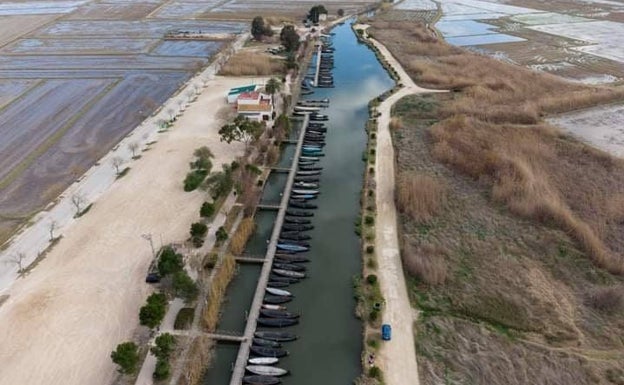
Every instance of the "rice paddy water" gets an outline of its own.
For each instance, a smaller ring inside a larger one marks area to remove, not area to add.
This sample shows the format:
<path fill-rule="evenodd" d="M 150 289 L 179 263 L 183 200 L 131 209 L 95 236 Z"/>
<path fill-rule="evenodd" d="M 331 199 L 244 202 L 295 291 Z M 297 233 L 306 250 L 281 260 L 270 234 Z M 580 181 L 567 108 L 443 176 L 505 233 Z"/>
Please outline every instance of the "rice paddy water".
<path fill-rule="evenodd" d="M 290 356 L 280 359 L 279 367 L 290 370 L 292 375 L 281 378 L 284 384 L 310 385 L 315 384 L 350 384 L 361 373 L 360 356 L 363 342 L 361 322 L 354 315 L 355 303 L 351 279 L 361 271 L 360 240 L 354 231 L 360 208 L 360 195 L 365 164 L 361 159 L 366 147 L 365 125 L 368 118 L 368 102 L 392 87 L 393 82 L 368 47 L 358 42 L 349 23 L 334 27 L 331 40 L 335 49 L 333 74 L 336 88 L 316 89 L 310 99 L 330 98 L 330 107 L 320 112 L 328 115 L 325 156 L 318 164 L 324 168 L 320 177 L 320 196 L 314 203 L 319 206 L 311 222 L 316 228 L 309 232 L 311 248 L 309 254 L 311 261 L 307 266 L 308 278 L 288 288 L 296 297 L 287 305 L 289 311 L 301 314 L 300 324 L 284 329 L 296 333 L 300 339 L 286 344 Z M 261 266 L 242 264 L 229 289 L 219 330 L 243 331 L 246 311 L 249 309 Z M 217 345 L 215 359 L 206 374 L 204 384 L 229 384 L 230 371 L 236 357 L 238 347 L 233 345 Z M 247 254 L 264 254 L 276 212 L 260 211 L 257 220 L 257 229 L 246 250 Z M 267 203 L 274 202 L 283 188 L 286 178 L 270 177 L 262 199 Z M 282 153 L 282 162 L 290 163 L 292 156 L 287 147 Z"/>

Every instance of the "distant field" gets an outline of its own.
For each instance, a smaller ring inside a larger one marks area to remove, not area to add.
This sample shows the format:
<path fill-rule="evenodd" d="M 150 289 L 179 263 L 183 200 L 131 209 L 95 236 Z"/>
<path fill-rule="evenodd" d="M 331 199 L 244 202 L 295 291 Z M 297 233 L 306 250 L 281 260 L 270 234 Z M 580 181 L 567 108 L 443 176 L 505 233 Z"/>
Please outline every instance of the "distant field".
<path fill-rule="evenodd" d="M 48 204 L 173 94 L 224 45 L 223 35 L 236 35 L 247 28 L 247 23 L 192 19 L 196 14 L 207 11 L 213 3 L 200 1 L 170 2 L 161 0 L 45 1 L 27 1 L 0 3 L 0 138 L 0 244 L 28 217 Z M 176 30 L 191 31 L 219 35 L 220 39 L 215 41 L 168 41 L 163 39 L 165 33 Z"/>

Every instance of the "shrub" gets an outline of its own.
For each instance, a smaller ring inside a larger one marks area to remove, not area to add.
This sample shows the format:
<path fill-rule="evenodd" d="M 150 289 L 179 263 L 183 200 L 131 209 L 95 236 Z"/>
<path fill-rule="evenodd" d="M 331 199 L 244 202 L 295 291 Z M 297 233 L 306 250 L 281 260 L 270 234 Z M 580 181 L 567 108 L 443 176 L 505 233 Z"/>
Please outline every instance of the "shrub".
<path fill-rule="evenodd" d="M 369 312 L 369 321 L 374 323 L 375 322 L 378 320 L 379 316 L 379 310 L 375 309 L 374 309 Z"/>
<path fill-rule="evenodd" d="M 383 381 L 383 374 L 380 368 L 376 366 L 372 366 L 369 370 L 369 377 L 374 378 L 380 381 Z"/>
<path fill-rule="evenodd" d="M 126 342 L 119 344 L 116 348 L 116 350 L 111 353 L 111 358 L 113 362 L 119 366 L 118 371 L 124 374 L 131 374 L 136 371 L 139 360 L 138 347 L 134 342 Z"/>
<path fill-rule="evenodd" d="M 168 361 L 163 359 L 158 358 L 156 364 L 155 369 L 153 373 L 153 378 L 156 380 L 163 380 L 169 377 L 170 373 L 170 365 Z"/>
<path fill-rule="evenodd" d="M 608 314 L 613 314 L 621 312 L 624 308 L 624 293 L 621 287 L 614 286 L 610 287 L 605 287 L 597 289 L 589 295 L 589 304 L 595 309 Z"/>
<path fill-rule="evenodd" d="M 430 245 L 424 245 L 418 248 L 415 248 L 406 242 L 403 246 L 402 255 L 404 265 L 408 273 L 412 276 L 417 278 L 430 285 L 439 285 L 444 283 L 448 274 L 446 262 L 444 258 L 446 254 L 445 250 L 441 248 L 437 248 Z"/>
<path fill-rule="evenodd" d="M 197 222 L 191 225 L 190 233 L 191 237 L 203 237 L 207 234 L 208 229 L 207 225 Z"/>
<path fill-rule="evenodd" d="M 150 350 L 153 355 L 160 359 L 165 360 L 169 358 L 174 349 L 176 342 L 176 340 L 174 336 L 168 333 L 163 333 L 155 338 L 155 345 Z"/>
<path fill-rule="evenodd" d="M 373 225 L 375 221 L 373 216 L 369 215 L 366 215 L 365 218 L 365 224 L 368 225 Z"/>
<path fill-rule="evenodd" d="M 158 263 L 158 267 L 159 275 L 163 277 L 176 272 L 182 270 L 184 265 L 183 258 L 181 254 L 177 254 L 172 247 L 167 246 L 161 251 Z"/>
<path fill-rule="evenodd" d="M 219 227 L 215 235 L 218 242 L 223 242 L 228 239 L 228 235 L 227 232 L 223 226 L 222 226 L 220 227 Z"/>
<path fill-rule="evenodd" d="M 372 254 L 374 251 L 374 247 L 373 245 L 369 245 L 366 247 L 366 251 L 368 254 Z"/>
<path fill-rule="evenodd" d="M 208 174 L 207 170 L 197 169 L 198 170 L 193 170 L 188 173 L 185 178 L 184 183 L 184 191 L 189 192 L 195 190 L 204 180 Z"/>
<path fill-rule="evenodd" d="M 194 301 L 197 297 L 199 290 L 197 285 L 189 276 L 184 270 L 176 272 L 173 276 L 172 285 L 174 291 L 176 295 L 182 298 L 187 302 Z"/>
<path fill-rule="evenodd" d="M 189 329 L 192 323 L 194 315 L 194 308 L 187 307 L 180 310 L 177 315 L 174 324 L 174 329 L 178 330 L 183 329 Z"/>
<path fill-rule="evenodd" d="M 367 284 L 373 285 L 377 283 L 378 279 L 376 275 L 372 274 L 371 274 L 366 277 Z"/>
<path fill-rule="evenodd" d="M 147 299 L 147 303 L 140 310 L 139 316 L 140 320 L 140 324 L 146 326 L 150 328 L 154 328 L 160 324 L 166 313 L 167 304 L 167 300 L 165 295 L 161 293 L 152 293 Z"/>
<path fill-rule="evenodd" d="M 215 207 L 213 203 L 209 202 L 204 202 L 201 207 L 200 210 L 200 216 L 206 218 L 208 218 L 214 215 L 215 209 Z"/>

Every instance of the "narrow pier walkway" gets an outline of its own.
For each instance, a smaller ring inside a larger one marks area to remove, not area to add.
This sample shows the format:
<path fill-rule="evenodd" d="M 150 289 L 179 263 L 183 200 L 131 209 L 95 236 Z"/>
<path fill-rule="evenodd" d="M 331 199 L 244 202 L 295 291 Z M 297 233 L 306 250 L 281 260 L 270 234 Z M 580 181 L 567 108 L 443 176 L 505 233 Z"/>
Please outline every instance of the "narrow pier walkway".
<path fill-rule="evenodd" d="M 316 87 L 318 87 L 319 82 L 319 78 L 321 59 L 322 45 L 319 41 L 318 48 L 316 62 L 316 67 L 314 85 Z"/>
<path fill-rule="evenodd" d="M 272 204 L 258 204 L 257 207 L 257 209 L 262 210 L 279 210 L 281 206 L 282 205 Z"/>
<path fill-rule="evenodd" d="M 278 239 L 285 216 L 291 189 L 293 185 L 304 136 L 309 122 L 309 116 L 305 115 L 295 153 L 286 184 L 273 230 L 268 247 L 267 252 L 249 313 L 248 318 L 243 337 L 245 339 L 241 343 L 231 378 L 230 385 L 241 385 L 250 350 L 250 348 L 257 325 L 257 321 L 264 296 L 276 251 Z"/>

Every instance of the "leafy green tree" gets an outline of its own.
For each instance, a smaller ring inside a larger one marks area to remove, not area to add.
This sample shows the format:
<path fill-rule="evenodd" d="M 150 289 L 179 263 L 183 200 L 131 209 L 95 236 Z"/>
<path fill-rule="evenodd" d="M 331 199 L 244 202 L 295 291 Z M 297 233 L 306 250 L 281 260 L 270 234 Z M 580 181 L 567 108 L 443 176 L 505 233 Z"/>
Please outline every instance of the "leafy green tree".
<path fill-rule="evenodd" d="M 156 380 L 164 380 L 169 377 L 170 373 L 170 365 L 168 361 L 163 359 L 158 358 L 156 364 L 155 369 L 153 373 L 153 378 Z"/>
<path fill-rule="evenodd" d="M 282 86 L 280 81 L 276 78 L 272 78 L 268 80 L 266 86 L 265 84 L 265 88 L 266 92 L 270 94 L 272 99 L 274 98 L 274 94 L 280 91 Z"/>
<path fill-rule="evenodd" d="M 164 333 L 155 338 L 155 345 L 150 350 L 153 355 L 160 359 L 168 359 L 173 351 L 176 344 L 175 337 L 169 333 Z"/>
<path fill-rule="evenodd" d="M 298 64 L 296 59 L 296 55 L 292 52 L 291 52 L 287 55 L 286 62 L 286 67 L 289 69 L 294 69 L 298 68 Z"/>
<path fill-rule="evenodd" d="M 154 328 L 160 324 L 166 313 L 167 301 L 166 296 L 161 293 L 152 293 L 147 299 L 147 303 L 140 310 L 139 316 L 141 325 L 146 326 L 150 328 Z"/>
<path fill-rule="evenodd" d="M 308 14 L 308 19 L 312 21 L 314 23 L 318 23 L 320 14 L 326 14 L 328 13 L 326 9 L 323 5 L 316 5 L 311 8 Z"/>
<path fill-rule="evenodd" d="M 158 267 L 159 275 L 163 277 L 169 274 L 172 274 L 179 271 L 183 268 L 184 264 L 182 255 L 175 252 L 172 247 L 166 246 L 162 251 L 160 255 L 158 263 Z"/>
<path fill-rule="evenodd" d="M 215 235 L 218 242 L 222 242 L 226 240 L 227 240 L 228 236 L 227 232 L 223 226 L 219 227 Z"/>
<path fill-rule="evenodd" d="M 208 229 L 206 225 L 202 223 L 198 222 L 191 224 L 191 226 L 190 233 L 191 237 L 202 237 L 206 235 Z"/>
<path fill-rule="evenodd" d="M 297 50 L 299 46 L 300 42 L 300 38 L 293 25 L 287 25 L 282 28 L 280 35 L 280 40 L 282 44 L 288 52 L 292 52 Z"/>
<path fill-rule="evenodd" d="M 191 163 L 191 168 L 196 169 L 207 170 L 208 174 L 212 168 L 212 164 L 211 159 L 213 159 L 214 155 L 210 149 L 206 146 L 202 146 L 194 151 L 194 155 L 197 159 Z"/>
<path fill-rule="evenodd" d="M 238 115 L 234 120 L 233 123 L 222 126 L 220 130 L 219 129 L 220 140 L 229 143 L 236 141 L 243 142 L 247 150 L 250 143 L 260 137 L 263 131 L 263 124 L 257 121 L 252 121 L 242 115 Z"/>
<path fill-rule="evenodd" d="M 208 174 L 208 170 L 202 169 L 197 169 L 191 171 L 187 174 L 183 183 L 184 185 L 183 189 L 187 192 L 193 191 L 199 187 L 204 180 Z M 210 169 L 212 166 L 210 163 Z"/>
<path fill-rule="evenodd" d="M 200 216 L 206 218 L 210 217 L 214 214 L 215 210 L 215 207 L 213 203 L 209 202 L 204 202 L 201 207 L 200 210 Z"/>
<path fill-rule="evenodd" d="M 172 285 L 176 295 L 182 298 L 187 302 L 190 302 L 196 299 L 199 292 L 198 286 L 189 276 L 186 271 L 182 270 L 174 274 L 173 277 Z"/>
<path fill-rule="evenodd" d="M 134 342 L 125 342 L 118 345 L 115 350 L 111 353 L 111 358 L 113 362 L 119 366 L 118 371 L 124 374 L 131 374 L 136 371 L 139 360 L 138 347 Z"/>

